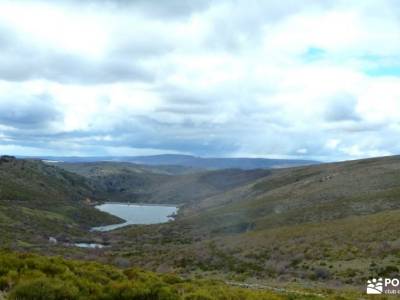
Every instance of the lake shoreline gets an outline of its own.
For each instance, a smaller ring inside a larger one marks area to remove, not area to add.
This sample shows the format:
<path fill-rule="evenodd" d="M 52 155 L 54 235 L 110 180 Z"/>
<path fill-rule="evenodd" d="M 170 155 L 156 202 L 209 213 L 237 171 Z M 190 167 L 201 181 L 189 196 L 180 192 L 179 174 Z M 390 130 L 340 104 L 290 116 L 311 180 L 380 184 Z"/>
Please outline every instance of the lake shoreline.
<path fill-rule="evenodd" d="M 184 205 L 182 204 L 174 204 L 170 203 L 166 204 L 148 203 L 138 202 L 131 202 L 109 201 L 105 201 L 107 202 L 103 202 L 94 204 L 95 207 L 98 206 L 106 204 L 114 204 L 129 205 L 148 206 L 155 206 L 172 207 L 181 207 Z"/>
<path fill-rule="evenodd" d="M 92 227 L 90 231 L 94 231 L 105 232 L 132 225 L 145 225 L 160 224 L 174 221 L 179 210 L 179 206 L 175 206 L 163 204 L 147 204 L 116 202 L 105 202 L 105 203 L 96 205 L 95 208 L 101 211 L 115 216 L 125 221 L 121 223 Z"/>

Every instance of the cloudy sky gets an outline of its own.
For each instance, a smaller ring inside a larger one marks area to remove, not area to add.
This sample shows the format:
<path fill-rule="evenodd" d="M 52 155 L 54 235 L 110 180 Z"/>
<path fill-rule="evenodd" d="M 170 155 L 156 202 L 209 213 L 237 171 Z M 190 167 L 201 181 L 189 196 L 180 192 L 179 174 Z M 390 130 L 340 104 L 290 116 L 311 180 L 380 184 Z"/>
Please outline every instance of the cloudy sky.
<path fill-rule="evenodd" d="M 400 153 L 400 6 L 398 0 L 264 0 L 209 0 L 59 1 L 0 1 L 0 153 L 23 155 L 135 155 L 169 153 L 181 153 L 208 156 L 293 158 L 316 159 L 330 161 Z"/>

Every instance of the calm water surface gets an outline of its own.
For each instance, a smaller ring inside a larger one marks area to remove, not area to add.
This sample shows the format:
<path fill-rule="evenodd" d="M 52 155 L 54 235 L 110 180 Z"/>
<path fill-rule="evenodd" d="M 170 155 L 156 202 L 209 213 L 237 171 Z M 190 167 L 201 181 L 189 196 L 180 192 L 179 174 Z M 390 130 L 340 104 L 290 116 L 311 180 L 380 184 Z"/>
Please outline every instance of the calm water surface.
<path fill-rule="evenodd" d="M 170 216 L 177 214 L 178 208 L 174 206 L 156 205 L 141 205 L 137 204 L 115 203 L 106 203 L 95 207 L 100 210 L 111 214 L 119 217 L 125 220 L 125 223 L 104 226 L 96 227 L 92 228 L 92 230 L 99 231 L 108 231 L 129 225 L 138 224 L 153 224 L 164 223 L 174 219 Z"/>
<path fill-rule="evenodd" d="M 82 248 L 86 248 L 95 249 L 99 248 L 100 249 L 105 247 L 105 245 L 96 243 L 75 243 L 74 245 L 77 247 Z"/>

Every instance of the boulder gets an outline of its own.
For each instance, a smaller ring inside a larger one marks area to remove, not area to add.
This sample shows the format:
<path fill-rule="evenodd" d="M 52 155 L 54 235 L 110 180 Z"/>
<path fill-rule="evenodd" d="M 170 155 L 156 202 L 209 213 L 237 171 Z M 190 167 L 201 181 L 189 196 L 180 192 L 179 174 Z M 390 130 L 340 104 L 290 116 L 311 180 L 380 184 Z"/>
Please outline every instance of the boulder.
<path fill-rule="evenodd" d="M 57 242 L 58 242 L 56 238 L 52 237 L 49 237 L 49 243 L 52 244 L 57 244 Z"/>

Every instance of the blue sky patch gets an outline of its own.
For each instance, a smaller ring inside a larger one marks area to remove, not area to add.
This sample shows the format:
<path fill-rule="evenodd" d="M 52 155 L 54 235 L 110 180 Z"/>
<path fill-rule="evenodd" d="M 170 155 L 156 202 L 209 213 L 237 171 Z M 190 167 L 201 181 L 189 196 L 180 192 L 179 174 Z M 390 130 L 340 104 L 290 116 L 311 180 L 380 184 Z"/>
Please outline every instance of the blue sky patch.
<path fill-rule="evenodd" d="M 381 67 L 377 67 L 366 70 L 365 73 L 370 76 L 377 77 L 389 76 L 400 77 L 400 66 L 383 66 Z"/>
<path fill-rule="evenodd" d="M 314 47 L 309 47 L 306 52 L 302 54 L 302 57 L 305 61 L 310 62 L 318 60 L 324 58 L 326 54 L 326 51 L 320 48 Z"/>

